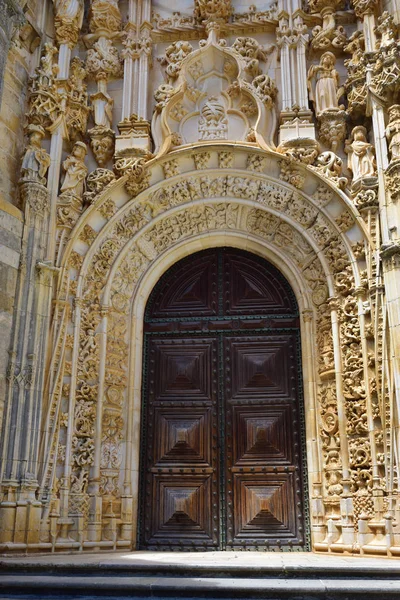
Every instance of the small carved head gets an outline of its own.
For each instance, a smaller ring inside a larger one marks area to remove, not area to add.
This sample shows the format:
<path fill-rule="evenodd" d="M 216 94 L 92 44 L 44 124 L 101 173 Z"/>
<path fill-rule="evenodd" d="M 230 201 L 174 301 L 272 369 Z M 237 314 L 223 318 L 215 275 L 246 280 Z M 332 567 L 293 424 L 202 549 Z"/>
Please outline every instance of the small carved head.
<path fill-rule="evenodd" d="M 76 142 L 73 148 L 72 153 L 75 158 L 82 160 L 85 158 L 87 151 L 87 147 L 85 143 L 79 141 L 77 142 Z"/>

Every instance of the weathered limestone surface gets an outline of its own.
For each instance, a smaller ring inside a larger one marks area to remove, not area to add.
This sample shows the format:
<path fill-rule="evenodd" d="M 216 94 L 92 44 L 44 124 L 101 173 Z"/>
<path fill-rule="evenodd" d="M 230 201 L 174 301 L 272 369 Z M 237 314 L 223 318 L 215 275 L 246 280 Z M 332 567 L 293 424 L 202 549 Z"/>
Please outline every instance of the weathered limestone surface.
<path fill-rule="evenodd" d="M 292 287 L 301 311 L 302 356 L 312 548 L 317 551 L 385 556 L 400 556 L 399 434 L 400 406 L 400 45 L 396 3 L 387 2 L 383 13 L 375 0 L 353 0 L 351 12 L 336 0 L 251 4 L 245 0 L 184 1 L 178 11 L 158 0 L 91 0 L 86 11 L 82 0 L 0 0 L 0 76 L 4 71 L 0 123 L 0 407 L 2 416 L 0 488 L 0 550 L 49 552 L 135 549 L 137 526 L 144 305 L 158 279 L 175 261 L 204 248 L 229 244 L 259 254 L 279 267 Z"/>

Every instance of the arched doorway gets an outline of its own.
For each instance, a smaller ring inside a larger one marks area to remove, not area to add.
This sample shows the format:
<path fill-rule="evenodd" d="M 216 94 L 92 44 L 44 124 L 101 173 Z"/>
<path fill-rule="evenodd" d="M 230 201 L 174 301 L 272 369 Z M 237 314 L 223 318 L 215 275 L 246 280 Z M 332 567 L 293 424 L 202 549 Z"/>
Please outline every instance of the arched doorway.
<path fill-rule="evenodd" d="M 240 549 L 265 550 L 280 549 L 305 550 L 309 548 L 308 532 L 303 400 L 301 379 L 300 334 L 297 302 L 287 281 L 278 270 L 265 260 L 250 253 L 232 248 L 213 248 L 192 255 L 178 262 L 163 275 L 151 294 L 146 307 L 144 331 L 144 362 L 139 518 L 139 548 L 153 550 L 233 550 Z"/>

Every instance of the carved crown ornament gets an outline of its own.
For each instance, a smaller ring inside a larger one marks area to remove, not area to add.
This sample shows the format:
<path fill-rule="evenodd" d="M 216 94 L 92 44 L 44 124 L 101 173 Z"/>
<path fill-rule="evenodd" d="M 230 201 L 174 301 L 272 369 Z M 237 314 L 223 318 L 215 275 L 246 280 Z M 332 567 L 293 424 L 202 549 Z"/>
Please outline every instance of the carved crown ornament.
<path fill-rule="evenodd" d="M 265 150 L 274 148 L 273 140 L 276 124 L 275 102 L 278 91 L 273 80 L 266 74 L 259 74 L 259 60 L 265 60 L 266 52 L 256 41 L 249 38 L 247 42 L 239 38 L 231 49 L 219 41 L 219 27 L 211 22 L 208 39 L 198 50 L 193 51 L 188 43 L 175 43 L 167 49 L 166 63 L 169 82 L 161 85 L 155 92 L 156 106 L 152 122 L 152 131 L 155 144 L 155 154 L 163 155 L 173 147 L 202 141 L 207 142 L 239 141 L 256 143 Z"/>

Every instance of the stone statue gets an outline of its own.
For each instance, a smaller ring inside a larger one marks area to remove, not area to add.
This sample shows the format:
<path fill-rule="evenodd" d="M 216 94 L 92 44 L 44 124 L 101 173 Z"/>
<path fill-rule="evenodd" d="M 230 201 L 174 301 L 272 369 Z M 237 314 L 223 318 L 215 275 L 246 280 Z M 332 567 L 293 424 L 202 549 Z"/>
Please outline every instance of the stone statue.
<path fill-rule="evenodd" d="M 66 173 L 63 183 L 60 190 L 63 197 L 70 197 L 81 198 L 84 191 L 85 180 L 88 170 L 84 162 L 87 151 L 86 143 L 77 141 L 74 146 L 71 154 L 63 163 L 63 167 Z"/>
<path fill-rule="evenodd" d="M 21 174 L 20 182 L 36 182 L 45 185 L 46 183 L 46 174 L 50 164 L 50 157 L 46 151 L 41 146 L 45 133 L 44 129 L 40 126 L 32 124 L 27 129 L 29 138 L 29 142 L 27 146 L 25 154 L 22 161 Z"/>
<path fill-rule="evenodd" d="M 330 110 L 339 110 L 338 100 L 339 80 L 339 75 L 335 68 L 336 58 L 334 54 L 330 52 L 325 52 L 321 57 L 319 65 L 314 65 L 310 67 L 307 78 L 308 82 L 308 86 L 310 93 L 310 99 L 314 104 L 317 117 L 325 111 Z M 314 92 L 312 83 L 314 78 L 316 81 L 315 90 Z"/>
<path fill-rule="evenodd" d="M 389 107 L 388 111 L 389 117 L 389 121 L 388 125 L 386 129 L 386 136 L 389 141 L 389 150 L 391 154 L 391 161 L 400 159 L 400 105 L 396 104 Z"/>
<path fill-rule="evenodd" d="M 361 126 L 357 126 L 352 129 L 351 139 L 346 141 L 345 151 L 348 155 L 348 169 L 353 173 L 353 182 L 361 178 L 375 176 L 375 153 L 374 146 L 367 141 L 367 132 L 365 127 Z"/>

